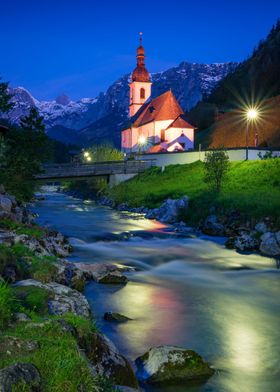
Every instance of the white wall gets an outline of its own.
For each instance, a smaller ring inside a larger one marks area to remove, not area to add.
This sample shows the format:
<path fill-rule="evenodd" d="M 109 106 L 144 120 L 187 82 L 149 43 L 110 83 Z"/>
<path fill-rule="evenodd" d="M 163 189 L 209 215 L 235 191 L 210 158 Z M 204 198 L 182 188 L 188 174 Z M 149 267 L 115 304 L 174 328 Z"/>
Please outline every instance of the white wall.
<path fill-rule="evenodd" d="M 160 153 L 150 154 L 143 154 L 136 158 L 142 160 L 153 160 L 154 166 L 165 166 L 177 164 L 185 164 L 194 162 L 199 160 L 203 161 L 205 157 L 205 151 L 193 151 L 191 152 Z M 227 150 L 230 161 L 241 161 L 246 159 L 246 149 L 235 149 L 231 150 Z M 255 160 L 260 159 L 258 156 L 259 151 L 263 156 L 267 150 L 256 149 L 248 150 L 248 160 Z M 274 151 L 273 154 L 280 157 L 280 151 Z"/>

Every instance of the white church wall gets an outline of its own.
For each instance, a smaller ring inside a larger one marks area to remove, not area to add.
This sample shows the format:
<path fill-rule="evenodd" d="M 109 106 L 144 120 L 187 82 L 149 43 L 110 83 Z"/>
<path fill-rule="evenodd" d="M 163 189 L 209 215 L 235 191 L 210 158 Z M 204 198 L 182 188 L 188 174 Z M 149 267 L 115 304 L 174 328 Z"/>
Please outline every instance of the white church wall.
<path fill-rule="evenodd" d="M 194 147 L 194 129 L 182 128 L 172 128 L 174 127 L 167 129 L 165 132 L 165 137 L 167 142 L 170 143 L 174 140 L 180 137 L 181 137 L 182 133 L 185 135 L 184 141 L 185 145 L 185 150 L 193 149 Z"/>
<path fill-rule="evenodd" d="M 135 82 L 137 81 L 130 83 L 130 109 L 129 107 L 131 117 L 134 116 L 141 107 L 147 100 L 151 95 L 151 87 L 152 83 L 150 82 Z M 145 91 L 145 97 L 141 99 L 141 91 L 142 87 Z"/>

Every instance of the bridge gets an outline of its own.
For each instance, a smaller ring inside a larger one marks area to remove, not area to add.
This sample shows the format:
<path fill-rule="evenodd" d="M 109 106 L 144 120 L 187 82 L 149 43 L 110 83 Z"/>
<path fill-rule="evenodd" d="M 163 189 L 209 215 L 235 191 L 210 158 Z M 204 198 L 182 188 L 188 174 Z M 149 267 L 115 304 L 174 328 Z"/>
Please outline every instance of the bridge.
<path fill-rule="evenodd" d="M 75 179 L 84 179 L 96 177 L 105 177 L 108 183 L 112 186 L 129 179 L 153 166 L 153 160 L 128 160 L 126 161 L 97 162 L 90 164 L 73 163 L 65 164 L 52 164 L 44 165 L 42 173 L 35 176 L 35 180 L 48 181 L 55 181 Z"/>

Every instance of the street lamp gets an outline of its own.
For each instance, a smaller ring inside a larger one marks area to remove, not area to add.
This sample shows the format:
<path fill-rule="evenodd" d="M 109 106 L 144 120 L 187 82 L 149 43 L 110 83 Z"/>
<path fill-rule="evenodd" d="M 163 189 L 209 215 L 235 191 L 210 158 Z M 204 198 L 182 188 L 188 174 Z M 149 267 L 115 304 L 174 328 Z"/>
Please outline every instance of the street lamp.
<path fill-rule="evenodd" d="M 90 154 L 89 153 L 88 151 L 85 151 L 83 155 L 85 157 L 83 158 L 88 158 Z"/>
<path fill-rule="evenodd" d="M 251 107 L 246 110 L 246 117 L 247 121 L 246 128 L 246 160 L 248 160 L 248 148 L 249 128 L 249 124 L 252 122 L 256 121 L 259 115 L 257 108 Z"/>
<path fill-rule="evenodd" d="M 147 143 L 147 139 L 146 137 L 142 135 L 142 137 L 141 135 L 138 139 L 139 153 L 140 153 L 142 147 Z"/>
<path fill-rule="evenodd" d="M 90 162 L 92 161 L 91 155 L 90 157 L 89 154 L 86 158 L 87 161 Z"/>

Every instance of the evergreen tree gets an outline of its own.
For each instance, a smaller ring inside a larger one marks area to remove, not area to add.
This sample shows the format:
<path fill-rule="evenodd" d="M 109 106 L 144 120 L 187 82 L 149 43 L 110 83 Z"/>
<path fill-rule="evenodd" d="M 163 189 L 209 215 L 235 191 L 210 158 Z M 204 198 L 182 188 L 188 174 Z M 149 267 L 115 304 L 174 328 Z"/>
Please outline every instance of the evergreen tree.
<path fill-rule="evenodd" d="M 33 107 L 30 111 L 29 115 L 26 116 L 21 118 L 20 125 L 23 130 L 31 131 L 44 132 L 45 132 L 45 127 L 43 123 L 44 117 L 40 116 L 38 111 L 37 108 Z"/>
<path fill-rule="evenodd" d="M 8 84 L 7 82 L 0 82 L 0 113 L 5 113 L 9 111 L 13 106 L 13 103 L 10 102 L 12 96 L 8 93 Z M 1 81 L 1 77 L 0 76 L 0 81 Z"/>

